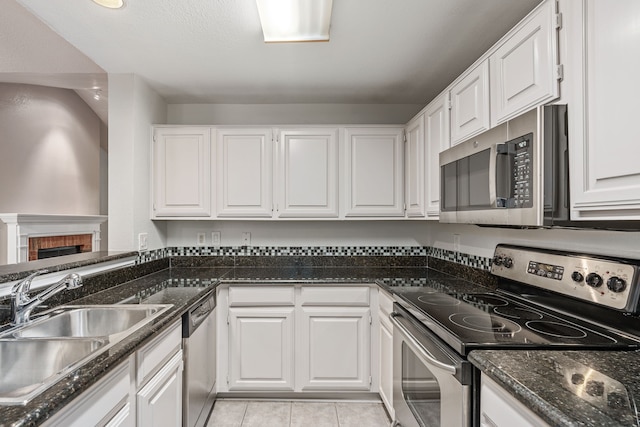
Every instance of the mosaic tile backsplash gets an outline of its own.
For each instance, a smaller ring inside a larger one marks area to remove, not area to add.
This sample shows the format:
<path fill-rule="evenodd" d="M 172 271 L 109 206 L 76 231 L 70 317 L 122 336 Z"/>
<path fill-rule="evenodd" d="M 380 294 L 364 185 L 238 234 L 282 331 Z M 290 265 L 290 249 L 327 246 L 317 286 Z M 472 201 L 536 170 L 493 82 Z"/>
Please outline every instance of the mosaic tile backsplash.
<path fill-rule="evenodd" d="M 482 270 L 489 271 L 491 264 L 491 258 L 468 254 L 432 247 L 387 247 L 383 246 L 307 247 L 299 246 L 283 247 L 279 246 L 267 247 L 221 247 L 192 246 L 188 247 L 171 247 L 140 253 L 137 263 L 140 264 L 169 257 L 287 257 L 397 257 L 431 257 L 453 262 Z"/>

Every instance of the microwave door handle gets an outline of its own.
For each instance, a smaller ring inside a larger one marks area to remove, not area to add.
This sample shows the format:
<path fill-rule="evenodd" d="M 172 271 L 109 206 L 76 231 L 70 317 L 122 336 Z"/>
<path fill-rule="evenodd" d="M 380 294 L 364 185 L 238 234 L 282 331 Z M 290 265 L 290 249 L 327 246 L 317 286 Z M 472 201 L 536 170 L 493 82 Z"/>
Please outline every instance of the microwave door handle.
<path fill-rule="evenodd" d="M 510 207 L 510 203 L 513 193 L 512 161 L 513 151 L 508 143 L 504 143 L 495 145 L 495 155 L 490 159 L 495 161 L 495 175 L 490 174 L 490 179 L 495 179 L 491 187 L 495 192 L 495 196 L 493 206 L 500 208 L 505 208 Z"/>
<path fill-rule="evenodd" d="M 489 160 L 489 202 L 491 207 L 500 207 L 497 194 L 497 186 L 496 177 L 497 173 L 493 174 L 492 175 L 491 171 L 496 171 L 497 157 L 497 150 L 496 145 L 492 145 Z"/>

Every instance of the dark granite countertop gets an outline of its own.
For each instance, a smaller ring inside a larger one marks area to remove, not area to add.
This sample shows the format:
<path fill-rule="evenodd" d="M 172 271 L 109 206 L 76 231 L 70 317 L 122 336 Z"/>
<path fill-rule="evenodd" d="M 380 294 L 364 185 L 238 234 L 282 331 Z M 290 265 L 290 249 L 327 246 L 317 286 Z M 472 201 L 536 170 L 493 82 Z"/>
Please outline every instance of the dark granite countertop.
<path fill-rule="evenodd" d="M 181 271 L 177 272 L 167 269 L 140 278 L 93 294 L 69 303 L 70 305 L 87 304 L 114 304 L 135 296 L 143 294 L 150 295 L 150 289 L 175 289 L 183 287 L 200 287 L 202 292 L 176 292 L 162 293 L 162 299 L 148 302 L 155 303 L 173 304 L 172 308 L 162 315 L 95 358 L 67 375 L 48 389 L 34 398 L 26 405 L 0 405 L 0 426 L 36 426 L 42 423 L 83 392 L 131 354 L 171 324 L 178 320 L 187 309 L 212 293 L 218 281 L 218 277 L 230 269 L 226 268 L 221 271 L 214 269 Z"/>
<path fill-rule="evenodd" d="M 551 425 L 558 426 L 637 426 L 640 422 L 638 415 L 635 397 L 640 395 L 640 351 L 556 351 L 536 350 L 532 351 L 516 350 L 474 350 L 467 358 L 485 374 L 502 386 L 505 390 Z"/>
<path fill-rule="evenodd" d="M 10 282 L 21 279 L 38 270 L 47 270 L 50 272 L 55 272 L 106 262 L 137 256 L 138 252 L 116 252 L 99 251 L 95 252 L 88 252 L 21 263 L 16 264 L 0 265 L 0 283 Z"/>
<path fill-rule="evenodd" d="M 201 266 L 164 268 L 158 271 L 119 285 L 96 291 L 67 303 L 71 305 L 88 304 L 111 304 L 123 302 L 136 303 L 147 301 L 151 303 L 169 303 L 174 305 L 168 312 L 112 347 L 107 351 L 69 374 L 32 400 L 25 406 L 0 405 L 0 426 L 36 426 L 48 419 L 152 338 L 159 332 L 175 322 L 190 307 L 209 295 L 219 284 L 282 283 L 327 284 L 343 284 L 364 283 L 377 284 L 388 291 L 397 294 L 424 286 L 456 288 L 471 285 L 467 281 L 424 267 L 318 267 L 302 265 L 291 266 L 279 265 L 275 267 L 257 267 Z M 447 265 L 443 270 L 457 275 L 456 266 Z M 201 288 L 202 292 L 181 291 L 180 288 Z M 129 252 L 113 256 L 128 256 Z"/>

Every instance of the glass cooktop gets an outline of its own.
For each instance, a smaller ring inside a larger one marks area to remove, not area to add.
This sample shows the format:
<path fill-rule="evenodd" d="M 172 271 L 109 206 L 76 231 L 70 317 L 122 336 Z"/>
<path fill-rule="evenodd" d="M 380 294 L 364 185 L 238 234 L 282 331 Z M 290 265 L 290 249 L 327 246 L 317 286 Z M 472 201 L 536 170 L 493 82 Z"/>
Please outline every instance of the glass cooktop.
<path fill-rule="evenodd" d="M 611 330 L 531 304 L 525 303 L 499 291 L 495 292 L 460 293 L 427 287 L 415 288 L 395 288 L 394 292 L 403 300 L 398 302 L 427 327 L 461 354 L 465 355 L 473 349 L 486 348 L 553 348 L 574 349 L 578 348 L 593 349 L 631 349 L 640 348 L 640 342 Z"/>

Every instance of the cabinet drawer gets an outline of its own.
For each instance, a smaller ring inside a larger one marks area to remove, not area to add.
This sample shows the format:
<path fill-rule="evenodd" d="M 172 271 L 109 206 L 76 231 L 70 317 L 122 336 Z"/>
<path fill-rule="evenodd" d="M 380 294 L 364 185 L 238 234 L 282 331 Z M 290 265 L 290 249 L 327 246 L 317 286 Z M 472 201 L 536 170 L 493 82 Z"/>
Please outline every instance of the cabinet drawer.
<path fill-rule="evenodd" d="M 112 420 L 120 420 L 123 425 L 132 425 L 131 408 L 129 396 L 130 386 L 130 376 L 131 370 L 129 360 L 121 364 L 91 387 L 51 419 L 43 425 L 48 426 L 76 426 L 80 427 L 92 425 L 97 426 L 110 425 Z"/>
<path fill-rule="evenodd" d="M 229 287 L 229 306 L 293 306 L 295 303 L 294 286 L 260 286 L 235 286 Z"/>
<path fill-rule="evenodd" d="M 146 345 L 136 353 L 137 369 L 137 374 L 136 378 L 138 387 L 142 385 L 163 366 L 165 362 L 171 358 L 181 347 L 182 336 L 181 329 L 181 320 L 177 322 L 151 342 Z"/>
<path fill-rule="evenodd" d="M 370 288 L 366 286 L 304 286 L 301 289 L 300 300 L 302 305 L 307 306 L 370 306 Z"/>

